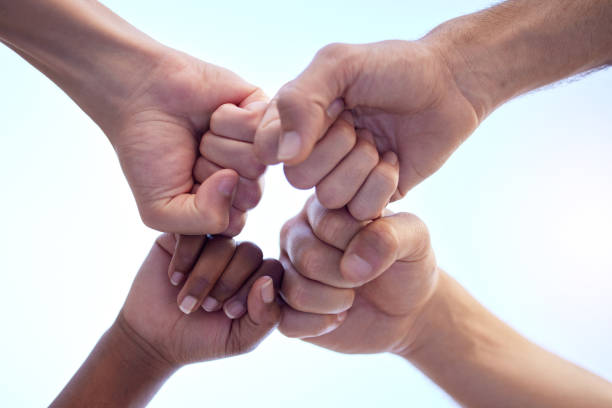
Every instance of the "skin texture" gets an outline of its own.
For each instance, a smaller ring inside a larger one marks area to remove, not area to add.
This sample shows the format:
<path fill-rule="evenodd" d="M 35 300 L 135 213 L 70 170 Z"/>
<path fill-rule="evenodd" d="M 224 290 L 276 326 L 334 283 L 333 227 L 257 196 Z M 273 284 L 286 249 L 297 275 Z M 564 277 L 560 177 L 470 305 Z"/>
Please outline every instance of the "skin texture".
<path fill-rule="evenodd" d="M 202 137 L 199 148 L 200 155 L 197 159 L 192 173 L 197 183 L 192 190 L 197 191 L 202 183 L 207 184 L 210 177 L 215 178 L 217 173 L 225 169 L 230 169 L 238 173 L 239 177 L 229 212 L 229 224 L 222 234 L 232 236 L 239 234 L 246 222 L 247 211 L 255 207 L 261 198 L 263 190 L 263 174 L 266 166 L 259 162 L 254 153 L 253 141 L 256 128 L 268 103 L 258 100 L 243 106 L 228 104 L 221 105 L 211 116 L 210 128 Z M 168 271 L 171 283 L 175 286 L 183 282 L 186 272 L 193 268 L 206 239 L 203 235 L 196 236 L 180 235 Z M 225 299 L 225 295 L 217 290 L 204 307 L 210 311 L 215 310 Z M 202 288 L 191 293 L 199 300 L 195 303 L 200 304 L 210 288 Z M 192 274 L 183 290 L 188 292 L 189 286 L 193 287 L 195 279 Z M 179 307 L 184 300 L 185 294 L 178 297 Z M 261 253 L 256 246 L 258 254 L 252 254 L 261 260 Z M 231 286 L 241 282 L 229 282 Z M 210 276 L 206 277 L 207 281 L 211 282 Z"/>
<path fill-rule="evenodd" d="M 275 328 L 280 316 L 280 309 L 275 300 L 275 293 L 282 279 L 282 268 L 278 262 L 258 260 L 257 265 L 244 284 L 238 287 L 232 295 L 242 299 L 248 312 L 239 319 L 232 320 L 222 312 L 210 313 L 200 310 L 188 316 L 178 310 L 175 304 L 178 289 L 168 284 L 166 274 L 175 243 L 174 236 L 166 234 L 159 238 L 139 271 L 117 320 L 96 346 L 86 361 L 52 405 L 58 407 L 97 406 L 144 406 L 172 373 L 184 365 L 242 354 L 250 351 Z M 215 268 L 214 252 L 219 249 L 208 245 L 202 253 L 201 259 L 211 267 Z M 252 260 L 245 259 L 246 264 L 252 264 Z"/>
<path fill-rule="evenodd" d="M 332 44 L 321 49 L 302 73 L 279 90 L 265 115 L 256 135 L 256 149 L 263 163 L 283 162 L 291 167 L 308 160 L 317 143 L 327 131 L 340 109 L 350 110 L 356 127 L 370 131 L 380 154 L 393 150 L 399 158 L 400 172 L 398 198 L 439 169 L 448 158 L 459 146 L 494 109 L 513 97 L 570 76 L 609 65 L 612 61 L 612 5 L 608 2 L 593 0 L 582 1 L 556 0 L 544 1 L 515 0 L 505 2 L 486 10 L 445 22 L 419 41 L 388 41 L 360 45 Z M 299 187 L 302 181 L 288 176 L 291 183 Z M 330 155 L 326 167 L 332 166 L 333 159 Z"/>
<path fill-rule="evenodd" d="M 290 337 L 297 337 L 326 348 L 345 353 L 374 353 L 403 350 L 411 344 L 410 332 L 416 317 L 431 295 L 438 279 L 438 272 L 426 228 L 418 218 L 408 214 L 400 214 L 383 217 L 371 222 L 361 222 L 352 218 L 346 209 L 328 210 L 312 197 L 299 215 L 286 223 L 281 234 L 281 259 L 286 271 L 281 293 L 286 303 L 279 330 Z M 371 264 L 371 271 L 357 276 L 351 266 L 351 256 L 357 254 Z"/>
<path fill-rule="evenodd" d="M 345 210 L 327 210 L 315 198 L 311 198 L 301 213 L 286 223 L 281 234 L 282 261 L 286 271 L 281 291 L 285 303 L 279 330 L 286 335 L 343 353 L 371 353 L 392 352 L 414 364 L 461 404 L 470 407 L 577 407 L 608 407 L 612 402 L 612 384 L 568 362 L 530 342 L 490 313 L 453 279 L 437 267 L 426 226 L 416 217 L 405 213 L 388 215 L 370 222 L 357 221 Z M 355 269 L 363 263 L 350 262 L 355 255 L 373 266 L 365 273 L 355 274 Z"/>
<path fill-rule="evenodd" d="M 612 5 L 601 1 L 541 1 L 515 0 L 444 24 L 418 42 L 393 41 L 364 45 L 332 45 L 323 49 L 299 78 L 282 88 L 264 116 L 256 136 L 257 153 L 265 163 L 285 161 L 287 177 L 298 186 L 317 185 L 318 210 L 310 208 L 283 231 L 284 261 L 289 271 L 282 295 L 292 308 L 285 308 L 282 327 L 286 333 L 332 349 L 351 353 L 393 351 L 413 362 L 465 406 L 610 406 L 610 384 L 532 345 L 489 314 L 443 272 L 437 270 L 423 225 L 413 215 L 401 214 L 374 219 L 391 196 L 396 199 L 438 169 L 488 114 L 508 99 L 551 82 L 609 64 L 612 58 Z M 95 1 L 52 0 L 44 2 L 0 1 L 0 39 L 58 84 L 97 122 L 114 146 L 145 223 L 156 228 L 184 233 L 234 233 L 242 227 L 241 214 L 258 200 L 253 184 L 262 169 L 250 156 L 246 131 L 227 141 L 228 126 L 214 120 L 214 111 L 239 114 L 265 99 L 259 90 L 226 70 L 163 47 L 125 23 Z M 181 269 L 186 280 L 178 296 L 185 300 L 198 277 L 206 276 L 210 287 L 197 289 L 198 302 L 208 295 L 240 301 L 250 310 L 247 316 L 223 305 L 226 315 L 242 316 L 254 334 L 217 312 L 220 322 L 195 323 L 199 336 L 205 328 L 226 333 L 225 347 L 202 340 L 180 342 L 194 333 L 186 323 L 180 339 L 159 336 L 159 327 L 179 326 L 188 316 L 151 306 L 150 298 L 131 294 L 122 313 L 63 395 L 78 405 L 121 405 L 143 404 L 177 366 L 193 359 L 208 359 L 248 348 L 268 325 L 256 317 L 265 299 L 263 287 L 269 280 L 257 280 L 248 295 L 252 275 L 234 296 L 217 284 L 227 270 L 235 289 L 247 277 L 232 266 L 232 245 L 220 240 L 220 256 Z M 133 291 L 150 291 L 173 306 L 176 287 L 171 298 L 147 286 L 160 280 L 135 284 Z M 325 206 L 334 209 L 340 221 L 330 221 L 331 227 L 319 227 Z M 341 114 L 355 135 L 333 136 Z M 387 181 L 395 166 L 400 166 L 397 181 L 377 190 L 379 177 Z M 195 241 L 196 253 L 205 259 L 210 246 Z M 227 151 L 232 151 L 242 160 L 234 169 Z M 167 252 L 159 270 L 163 274 L 170 261 Z M 230 336 L 236 326 L 247 340 Z M 312 167 L 321 162 L 321 172 L 312 177 Z M 157 320 L 142 326 L 142 314 Z M 307 163 L 311 152 L 322 157 Z M 86 395 L 103 389 L 103 395 Z"/>
<path fill-rule="evenodd" d="M 283 161 L 291 167 L 306 160 L 315 144 L 327 130 L 328 122 L 327 107 L 339 99 L 343 101 L 345 108 L 351 111 L 355 126 L 369 131 L 380 155 L 391 150 L 399 157 L 400 172 L 398 196 L 402 196 L 411 188 L 438 169 L 456 148 L 463 142 L 479 123 L 473 107 L 460 91 L 450 70 L 439 52 L 421 42 L 386 41 L 381 43 L 358 45 L 332 44 L 319 51 L 311 64 L 299 77 L 285 85 L 275 97 L 276 104 L 270 107 L 276 112 L 265 114 L 277 117 L 278 123 L 274 129 L 260 127 L 256 136 L 256 146 L 259 156 L 264 163 Z M 276 146 L 286 132 L 297 132 L 300 138 L 300 145 L 295 156 L 280 160 Z"/>
<path fill-rule="evenodd" d="M 149 89 L 146 94 L 137 96 L 131 106 L 126 124 L 118 133 L 118 141 L 115 146 L 127 178 L 137 198 L 145 223 L 163 230 L 186 233 L 226 233 L 233 236 L 240 232 L 245 222 L 244 212 L 258 202 L 259 196 L 253 199 L 245 198 L 244 183 L 241 171 L 225 170 L 220 165 L 208 174 L 199 173 L 195 179 L 194 169 L 197 160 L 206 160 L 199 155 L 205 152 L 207 141 L 221 138 L 209 130 L 210 117 L 220 105 L 230 103 L 240 106 L 253 107 L 265 102 L 265 95 L 230 72 L 187 56 L 182 55 L 161 70 L 161 79 L 153 78 L 151 83 L 158 84 L 161 89 Z M 256 183 L 263 170 L 260 166 L 246 178 Z M 170 219 L 173 225 L 158 224 L 164 219 Z M 221 184 L 227 180 L 229 188 L 224 191 Z M 220 160 L 222 148 L 218 148 L 215 152 Z M 233 202 L 238 202 L 238 207 L 229 205 Z M 242 141 L 235 144 L 249 145 Z"/>
<path fill-rule="evenodd" d="M 267 99 L 260 90 L 226 69 L 202 61 L 159 44 L 121 19 L 97 1 L 53 0 L 42 3 L 32 0 L 18 2 L 0 1 L 0 40 L 45 74 L 69 95 L 102 129 L 114 147 L 145 224 L 163 231 L 194 234 L 238 233 L 244 223 L 243 212 L 259 200 L 251 191 L 246 193 L 238 173 L 232 170 L 212 171 L 194 178 L 193 170 L 200 153 L 200 142 L 203 135 L 223 135 L 226 128 L 229 107 L 237 107 L 240 111 L 232 113 L 246 123 L 257 123 Z M 249 177 L 257 180 L 257 175 L 250 170 Z M 213 118 L 213 113 L 218 110 L 217 118 Z M 217 126 L 216 134 L 210 126 Z"/>

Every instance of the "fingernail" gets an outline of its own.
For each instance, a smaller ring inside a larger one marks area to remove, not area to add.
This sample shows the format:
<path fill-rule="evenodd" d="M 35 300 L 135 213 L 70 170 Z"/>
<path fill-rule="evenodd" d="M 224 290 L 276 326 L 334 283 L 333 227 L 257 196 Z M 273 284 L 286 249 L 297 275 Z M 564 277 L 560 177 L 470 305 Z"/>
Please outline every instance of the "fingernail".
<path fill-rule="evenodd" d="M 283 134 L 279 143 L 278 155 L 277 156 L 278 160 L 283 161 L 291 159 L 298 154 L 300 149 L 301 141 L 299 134 L 295 131 L 290 131 Z"/>
<path fill-rule="evenodd" d="M 367 280 L 371 275 L 372 269 L 371 265 L 362 258 L 356 254 L 350 254 L 344 261 L 344 267 L 347 274 L 356 282 L 361 282 Z"/>
<path fill-rule="evenodd" d="M 206 297 L 204 301 L 203 302 L 202 307 L 205 311 L 210 312 L 217 310 L 219 303 L 217 300 L 211 297 Z"/>
<path fill-rule="evenodd" d="M 327 109 L 326 112 L 329 117 L 333 119 L 335 119 L 344 109 L 344 102 L 341 98 L 334 100 Z"/>
<path fill-rule="evenodd" d="M 344 321 L 348 314 L 348 311 L 345 311 L 338 314 L 337 314 L 336 318 L 338 322 L 340 322 Z"/>
<path fill-rule="evenodd" d="M 225 179 L 221 180 L 218 186 L 218 190 L 223 196 L 230 197 L 232 196 L 236 184 L 236 180 L 233 178 L 223 178 Z"/>
<path fill-rule="evenodd" d="M 398 160 L 397 156 L 394 152 L 388 151 L 383 156 L 383 161 L 385 161 L 387 163 L 393 165 L 391 166 L 396 166 L 398 162 Z"/>
<path fill-rule="evenodd" d="M 172 285 L 177 286 L 181 283 L 184 278 L 184 274 L 180 272 L 176 271 L 172 273 L 170 280 Z"/>
<path fill-rule="evenodd" d="M 188 295 L 182 301 L 179 306 L 180 310 L 184 313 L 186 314 L 190 314 L 193 310 L 196 304 L 197 304 L 197 300 L 194 296 Z"/>
<path fill-rule="evenodd" d="M 241 302 L 240 302 L 236 300 L 228 304 L 224 307 L 224 310 L 227 316 L 231 319 L 235 319 L 239 317 L 244 313 L 245 309 Z"/>
<path fill-rule="evenodd" d="M 262 299 L 265 304 L 269 304 L 273 302 L 274 300 L 274 291 L 273 282 L 271 278 L 267 278 L 269 279 L 261 286 L 261 295 Z"/>

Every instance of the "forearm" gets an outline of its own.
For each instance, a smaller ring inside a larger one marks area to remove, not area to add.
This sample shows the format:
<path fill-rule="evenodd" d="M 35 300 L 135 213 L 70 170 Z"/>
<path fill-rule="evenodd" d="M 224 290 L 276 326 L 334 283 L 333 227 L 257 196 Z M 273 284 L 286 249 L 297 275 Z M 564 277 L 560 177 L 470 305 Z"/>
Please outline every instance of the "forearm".
<path fill-rule="evenodd" d="M 138 407 L 145 406 L 174 371 L 172 365 L 162 359 L 148 346 L 135 339 L 120 322 L 116 322 L 103 336 L 89 356 L 74 376 L 51 405 L 53 407 Z"/>
<path fill-rule="evenodd" d="M 520 0 L 510 0 L 486 10 L 452 20 L 441 25 L 428 34 L 424 39 L 437 47 L 447 61 L 460 89 L 475 108 L 481 121 L 498 106 L 517 95 L 574 75 L 608 65 L 612 62 L 612 2 L 599 0 L 550 0 L 542 1 Z"/>
<path fill-rule="evenodd" d="M 138 90 L 138 85 L 154 69 L 165 48 L 130 25 L 98 2 L 91 0 L 50 0 L 46 1 L 28 0 L 0 0 L 0 39 L 50 78 L 81 106 L 98 124 L 103 125 L 108 117 L 113 119 L 122 103 Z"/>
<path fill-rule="evenodd" d="M 442 273 L 438 288 L 417 323 L 421 333 L 411 348 L 401 354 L 414 364 L 460 403 L 470 407 L 523 407 L 527 406 L 576 407 L 612 407 L 612 384 L 544 350 L 525 339 L 490 313 L 475 300 L 455 281 L 447 275 Z"/>

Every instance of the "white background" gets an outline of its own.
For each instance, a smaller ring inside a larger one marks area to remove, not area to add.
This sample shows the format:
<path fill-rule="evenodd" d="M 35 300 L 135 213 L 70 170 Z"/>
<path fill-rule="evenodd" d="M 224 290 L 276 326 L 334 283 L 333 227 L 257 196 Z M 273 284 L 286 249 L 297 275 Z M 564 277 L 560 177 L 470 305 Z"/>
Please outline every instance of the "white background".
<path fill-rule="evenodd" d="M 611 380 L 612 376 L 612 238 L 612 153 L 611 110 L 612 71 L 602 71 L 570 84 L 563 84 L 516 99 L 493 113 L 443 168 L 393 208 L 416 213 L 429 225 L 440 264 L 497 315 L 535 342 Z M 0 49 L 0 257 L 3 271 L 0 298 L 0 406 L 43 406 L 50 402 L 73 374 L 120 309 L 133 277 L 157 234 L 143 226 L 112 149 L 97 126 L 52 83 L 5 47 Z M 489 5 L 488 1 L 455 2 L 337 1 L 280 2 L 108 1 L 108 6 L 154 38 L 203 59 L 232 69 L 271 94 L 301 71 L 320 47 L 331 42 L 368 42 L 393 38 L 416 39 L 442 21 Z M 290 406 L 295 407 L 454 406 L 447 396 L 409 364 L 390 355 L 343 356 L 273 334 L 257 351 L 242 357 L 189 366 L 174 376 L 159 393 L 151 406 Z M 256 241 L 270 258 L 278 255 L 278 232 L 284 220 L 296 213 L 309 193 L 290 189 L 279 167 L 268 170 L 266 193 L 240 238 Z"/>

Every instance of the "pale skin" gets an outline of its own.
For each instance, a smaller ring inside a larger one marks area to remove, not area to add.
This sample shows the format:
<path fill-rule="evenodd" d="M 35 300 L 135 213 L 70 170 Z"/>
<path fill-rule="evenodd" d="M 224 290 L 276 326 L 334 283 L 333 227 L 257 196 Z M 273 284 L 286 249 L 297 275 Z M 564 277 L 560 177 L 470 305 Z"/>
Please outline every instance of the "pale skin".
<path fill-rule="evenodd" d="M 395 153 L 387 151 L 381 158 L 368 131 L 354 129 L 352 118 L 348 112 L 343 112 L 335 122 L 309 159 L 304 163 L 286 170 L 288 177 L 303 177 L 311 180 L 301 188 L 316 186 L 317 197 L 329 207 L 340 208 L 347 206 L 352 215 L 360 219 L 371 219 L 379 216 L 397 190 L 399 164 Z M 254 205 L 261 195 L 261 185 L 248 174 L 259 176 L 266 167 L 257 161 L 253 145 L 253 140 L 258 123 L 255 116 L 247 116 L 237 107 L 224 105 L 214 112 L 211 127 L 216 134 L 207 133 L 202 139 L 200 150 L 202 155 L 198 159 L 193 173 L 197 181 L 204 180 L 214 171 L 218 171 L 219 165 L 237 171 L 241 176 L 241 182 L 244 186 L 244 196 L 252 195 Z M 216 311 L 223 307 L 228 317 L 235 318 L 243 314 L 245 305 L 234 302 L 227 302 L 222 292 L 213 290 L 205 283 L 215 280 L 214 271 L 202 270 L 185 281 L 185 271 L 193 268 L 204 244 L 207 240 L 205 236 L 179 235 L 168 273 L 171 284 L 177 286 L 183 284 L 183 289 L 177 299 L 179 308 L 189 314 L 191 307 L 184 307 L 182 303 L 201 305 L 206 311 Z M 222 129 L 216 126 L 215 120 L 222 116 L 225 124 Z M 198 300 L 194 303 L 191 299 L 185 300 L 188 295 Z M 335 164 L 330 169 L 323 166 L 328 163 Z"/>
<path fill-rule="evenodd" d="M 414 363 L 459 401 L 468 406 L 610 406 L 610 384 L 531 344 L 488 313 L 445 273 L 436 268 L 430 247 L 422 248 L 414 242 L 428 242 L 416 217 L 402 214 L 376 219 L 388 201 L 401 196 L 438 169 L 452 153 L 494 109 L 515 96 L 563 78 L 609 65 L 612 58 L 612 6 L 604 1 L 510 1 L 483 12 L 450 21 L 416 42 L 396 41 L 357 46 L 335 45 L 323 49 L 303 74 L 282 89 L 263 116 L 264 93 L 228 71 L 167 48 L 146 37 L 95 1 L 54 0 L 43 2 L 25 1 L 0 1 L 0 39 L 62 87 L 104 131 L 115 148 L 145 223 L 158 229 L 189 234 L 222 233 L 233 235 L 243 227 L 245 211 L 258 201 L 255 183 L 263 170 L 260 164 L 243 166 L 224 160 L 229 149 L 248 156 L 250 147 L 228 142 L 233 115 L 250 115 L 246 122 L 261 121 L 255 140 L 263 163 L 285 161 L 288 180 L 298 187 L 317 186 L 318 209 L 333 208 L 343 219 L 330 230 L 342 239 L 322 238 L 309 214 L 287 226 L 283 259 L 291 277 L 283 288 L 283 296 L 292 307 L 283 311 L 283 332 L 343 352 L 394 352 Z M 144 404 L 174 369 L 151 350 L 130 335 L 121 316 L 62 395 L 80 406 L 101 397 L 101 404 Z M 243 299 L 240 313 L 228 310 L 231 297 L 211 284 L 199 288 L 193 263 L 181 269 L 183 288 L 167 296 L 167 304 L 174 307 L 173 319 L 190 318 L 212 297 L 218 304 L 208 307 L 235 317 L 250 315 L 250 297 Z M 380 250 L 384 256 L 367 266 L 369 252 L 352 241 L 363 231 L 370 232 L 381 229 L 365 248 Z M 297 247 L 313 259 L 333 259 L 326 276 L 298 261 Z M 388 336 L 370 336 L 360 322 L 379 325 Z M 177 272 L 169 266 L 173 243 L 167 244 L 163 276 Z M 102 383 L 108 392 L 97 396 L 88 383 Z M 125 380 L 104 374 L 127 368 Z M 182 316 L 173 303 L 177 301 L 192 316 Z M 198 257 L 206 239 L 195 237 Z M 332 258 L 323 255 L 325 245 L 335 247 Z M 355 333 L 361 333 L 365 341 L 355 345 Z M 197 355 L 202 359 L 215 358 L 206 351 Z M 217 127 L 213 115 L 222 111 Z M 392 297 L 398 287 L 404 297 Z M 391 283 L 395 272 L 403 278 Z M 341 235 L 354 230 L 357 236 Z"/>
<path fill-rule="evenodd" d="M 287 222 L 281 234 L 281 259 L 286 271 L 280 294 L 285 301 L 279 330 L 289 336 L 343 353 L 393 353 L 414 364 L 463 406 L 476 407 L 608 407 L 612 405 L 612 384 L 605 380 L 533 344 L 490 313 L 454 280 L 437 266 L 426 227 L 416 216 L 404 213 L 389 214 L 370 222 L 355 220 L 346 209 L 328 210 L 314 196 L 307 203 L 301 213 Z M 352 266 L 355 255 L 370 266 L 358 274 Z"/>
<path fill-rule="evenodd" d="M 189 234 L 238 234 L 244 223 L 244 212 L 256 204 L 261 193 L 235 171 L 218 167 L 194 177 L 193 170 L 199 155 L 201 136 L 219 133 L 238 116 L 244 122 L 259 123 L 268 99 L 262 91 L 226 69 L 202 61 L 162 45 L 136 29 L 95 0 L 8 1 L 0 0 L 0 40 L 55 82 L 98 124 L 114 147 L 145 224 L 158 230 Z M 263 171 L 261 166 L 250 169 L 247 180 L 257 180 Z"/>
<path fill-rule="evenodd" d="M 276 291 L 282 279 L 282 268 L 277 261 L 266 260 L 262 262 L 261 257 L 252 256 L 252 252 L 234 252 L 235 244 L 227 246 L 232 249 L 234 260 L 244 266 L 248 272 L 242 274 L 231 296 L 245 301 L 245 313 L 238 319 L 231 320 L 222 312 L 209 313 L 202 310 L 194 311 L 188 316 L 178 310 L 175 302 L 179 289 L 169 285 L 166 278 L 168 267 L 175 245 L 175 238 L 167 233 L 157 240 L 137 275 L 124 305 L 115 322 L 100 340 L 90 355 L 51 406 L 56 407 L 93 407 L 124 406 L 136 407 L 145 406 L 167 379 L 184 365 L 232 356 L 249 352 L 276 327 L 281 312 L 276 301 Z M 217 245 L 205 247 L 200 256 L 200 267 L 212 269 L 222 278 L 231 271 L 218 262 L 217 255 L 221 247 Z M 228 238 L 219 237 L 224 241 L 232 241 Z"/>
<path fill-rule="evenodd" d="M 332 44 L 319 51 L 310 64 L 299 76 L 281 88 L 265 114 L 256 136 L 256 148 L 263 163 L 285 162 L 288 180 L 296 187 L 313 182 L 306 177 L 291 170 L 293 166 L 307 162 L 339 113 L 345 108 L 352 113 L 355 127 L 368 130 L 372 134 L 379 154 L 394 151 L 399 159 L 400 171 L 397 198 L 406 194 L 409 190 L 439 169 L 448 158 L 493 110 L 515 96 L 577 74 L 608 66 L 612 61 L 612 2 L 596 0 L 552 0 L 544 1 L 510 0 L 483 11 L 457 18 L 441 25 L 418 41 L 389 41 L 360 45 Z M 322 167 L 333 168 L 334 155 L 327 155 L 329 162 Z"/>
<path fill-rule="evenodd" d="M 203 183 L 220 171 L 230 169 L 239 175 L 237 190 L 232 202 L 229 226 L 223 233 L 230 236 L 237 235 L 245 224 L 247 211 L 255 207 L 261 198 L 263 190 L 263 174 L 266 167 L 256 159 L 253 144 L 254 134 L 266 104 L 262 102 L 256 102 L 243 107 L 230 104 L 224 104 L 214 111 L 211 117 L 210 129 L 201 138 L 199 149 L 200 154 L 195 163 L 193 174 L 196 183 L 192 191 L 197 191 Z M 176 286 L 184 283 L 183 290 L 179 295 L 177 301 L 182 310 L 188 313 L 192 310 L 191 303 L 196 306 L 203 305 L 207 311 L 217 310 L 225 300 L 226 295 L 219 290 L 214 291 L 204 282 L 215 282 L 210 270 L 199 270 L 198 274 L 193 274 L 185 281 L 187 271 L 192 270 L 207 239 L 205 235 L 179 235 L 168 272 L 171 283 Z M 235 306 L 225 309 L 234 311 L 228 315 L 234 317 L 244 313 L 244 307 Z M 226 289 L 231 291 L 233 285 Z M 184 302 L 188 303 L 184 306 L 180 306 Z M 194 304 L 193 298 L 198 299 Z M 186 300 L 187 295 L 192 297 Z"/>

